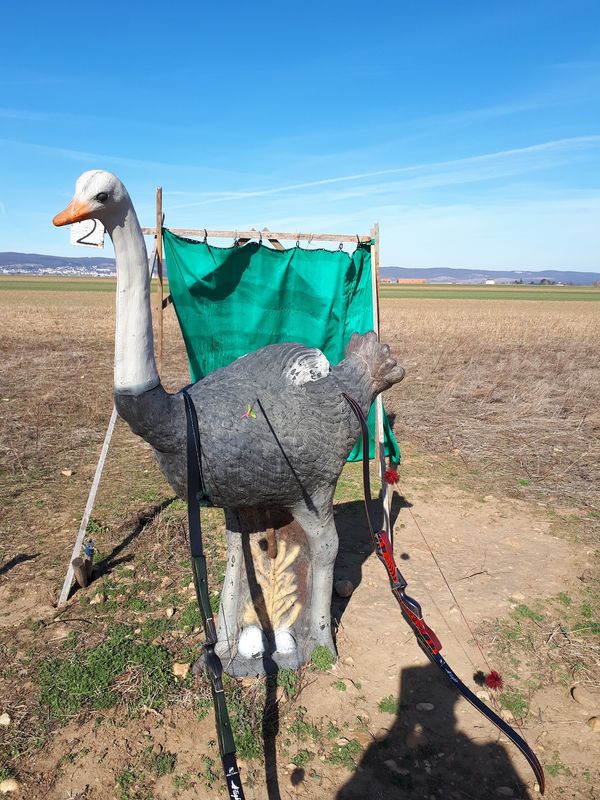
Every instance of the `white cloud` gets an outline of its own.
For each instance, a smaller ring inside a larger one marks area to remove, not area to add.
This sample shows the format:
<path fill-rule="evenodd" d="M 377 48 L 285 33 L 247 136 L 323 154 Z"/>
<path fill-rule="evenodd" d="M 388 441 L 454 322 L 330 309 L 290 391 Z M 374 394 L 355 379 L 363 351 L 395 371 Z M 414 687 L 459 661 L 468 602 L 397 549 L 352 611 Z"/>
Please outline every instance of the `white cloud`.
<path fill-rule="evenodd" d="M 191 208 L 221 202 L 242 200 L 354 182 L 358 182 L 370 178 L 382 178 L 404 175 L 415 175 L 413 187 L 429 187 L 451 183 L 464 183 L 506 175 L 516 174 L 540 167 L 540 163 L 545 157 L 549 160 L 600 147 L 600 135 L 592 135 L 560 139 L 528 146 L 439 162 L 429 162 L 408 166 L 389 168 L 272 187 L 226 193 L 217 191 L 199 201 L 171 206 L 175 209 Z M 382 191 L 380 184 L 351 191 L 353 195 Z M 411 185 L 405 180 L 403 185 Z"/>

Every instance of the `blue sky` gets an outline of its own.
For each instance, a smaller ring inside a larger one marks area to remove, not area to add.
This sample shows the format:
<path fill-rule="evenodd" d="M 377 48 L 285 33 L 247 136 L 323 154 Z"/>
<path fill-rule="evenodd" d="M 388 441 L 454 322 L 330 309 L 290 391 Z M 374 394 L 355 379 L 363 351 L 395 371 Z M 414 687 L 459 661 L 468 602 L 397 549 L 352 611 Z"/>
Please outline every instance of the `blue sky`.
<path fill-rule="evenodd" d="M 206 3 L 106 2 L 102 4 L 36 2 L 12 3 L 4 7 L 0 81 L 0 250 L 86 255 L 96 253 L 68 245 L 68 231 L 51 228 L 50 218 L 69 201 L 76 177 L 87 168 L 105 168 L 117 173 L 128 186 L 143 225 L 152 223 L 155 186 L 163 185 L 167 226 L 278 229 L 362 233 L 380 221 L 383 265 L 600 270 L 600 5 L 594 0 L 522 0 L 413 4 L 398 2 Z"/>

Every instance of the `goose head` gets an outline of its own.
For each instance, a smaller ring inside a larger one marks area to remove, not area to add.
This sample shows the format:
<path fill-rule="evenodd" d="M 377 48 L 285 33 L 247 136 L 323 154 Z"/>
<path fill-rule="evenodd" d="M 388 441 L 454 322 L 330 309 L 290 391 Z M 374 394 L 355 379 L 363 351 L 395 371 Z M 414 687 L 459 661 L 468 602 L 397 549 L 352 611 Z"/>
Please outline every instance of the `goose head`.
<path fill-rule="evenodd" d="M 53 224 L 58 227 L 89 219 L 99 219 L 108 230 L 123 222 L 131 203 L 128 193 L 120 179 L 112 173 L 101 170 L 93 170 L 83 173 L 77 180 L 73 198 L 67 207 L 53 218 Z"/>

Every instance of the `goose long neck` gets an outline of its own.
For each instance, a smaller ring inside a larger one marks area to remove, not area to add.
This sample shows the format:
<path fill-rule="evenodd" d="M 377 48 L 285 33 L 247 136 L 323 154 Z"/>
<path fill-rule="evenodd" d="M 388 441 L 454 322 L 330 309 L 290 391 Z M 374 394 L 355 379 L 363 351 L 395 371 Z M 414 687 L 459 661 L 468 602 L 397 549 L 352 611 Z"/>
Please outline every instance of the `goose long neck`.
<path fill-rule="evenodd" d="M 107 222 L 107 230 L 113 242 L 116 258 L 117 280 L 114 380 L 115 393 L 139 395 L 157 386 L 160 382 L 155 362 L 150 299 L 150 281 L 148 261 L 144 240 L 135 211 L 130 203 L 123 219 L 113 225 Z"/>

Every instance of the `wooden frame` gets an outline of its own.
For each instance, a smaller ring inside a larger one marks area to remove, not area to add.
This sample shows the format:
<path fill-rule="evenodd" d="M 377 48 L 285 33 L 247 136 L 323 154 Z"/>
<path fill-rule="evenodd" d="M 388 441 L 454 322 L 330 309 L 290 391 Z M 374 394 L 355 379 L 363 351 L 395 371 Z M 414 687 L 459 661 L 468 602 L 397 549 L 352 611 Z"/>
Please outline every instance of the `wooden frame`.
<path fill-rule="evenodd" d="M 274 249 L 284 250 L 281 240 L 286 241 L 368 243 L 372 245 L 372 281 L 373 323 L 378 339 L 380 336 L 379 291 L 379 224 L 375 223 L 369 234 L 354 234 L 312 233 L 271 231 L 267 228 L 241 231 L 180 228 L 169 228 L 171 232 L 179 236 L 202 239 L 215 238 L 228 238 L 242 246 L 252 240 L 267 241 Z M 157 365 L 160 374 L 162 370 L 163 336 L 163 316 L 164 310 L 171 300 L 170 295 L 164 298 L 162 230 L 164 219 L 162 203 L 162 186 L 156 189 L 156 226 L 142 228 L 142 234 L 156 237 L 156 256 L 158 287 L 153 308 L 157 322 Z M 376 422 L 376 459 L 378 474 L 381 479 L 384 528 L 391 531 L 391 488 L 384 479 L 386 468 L 382 396 L 378 395 L 375 406 Z"/>

